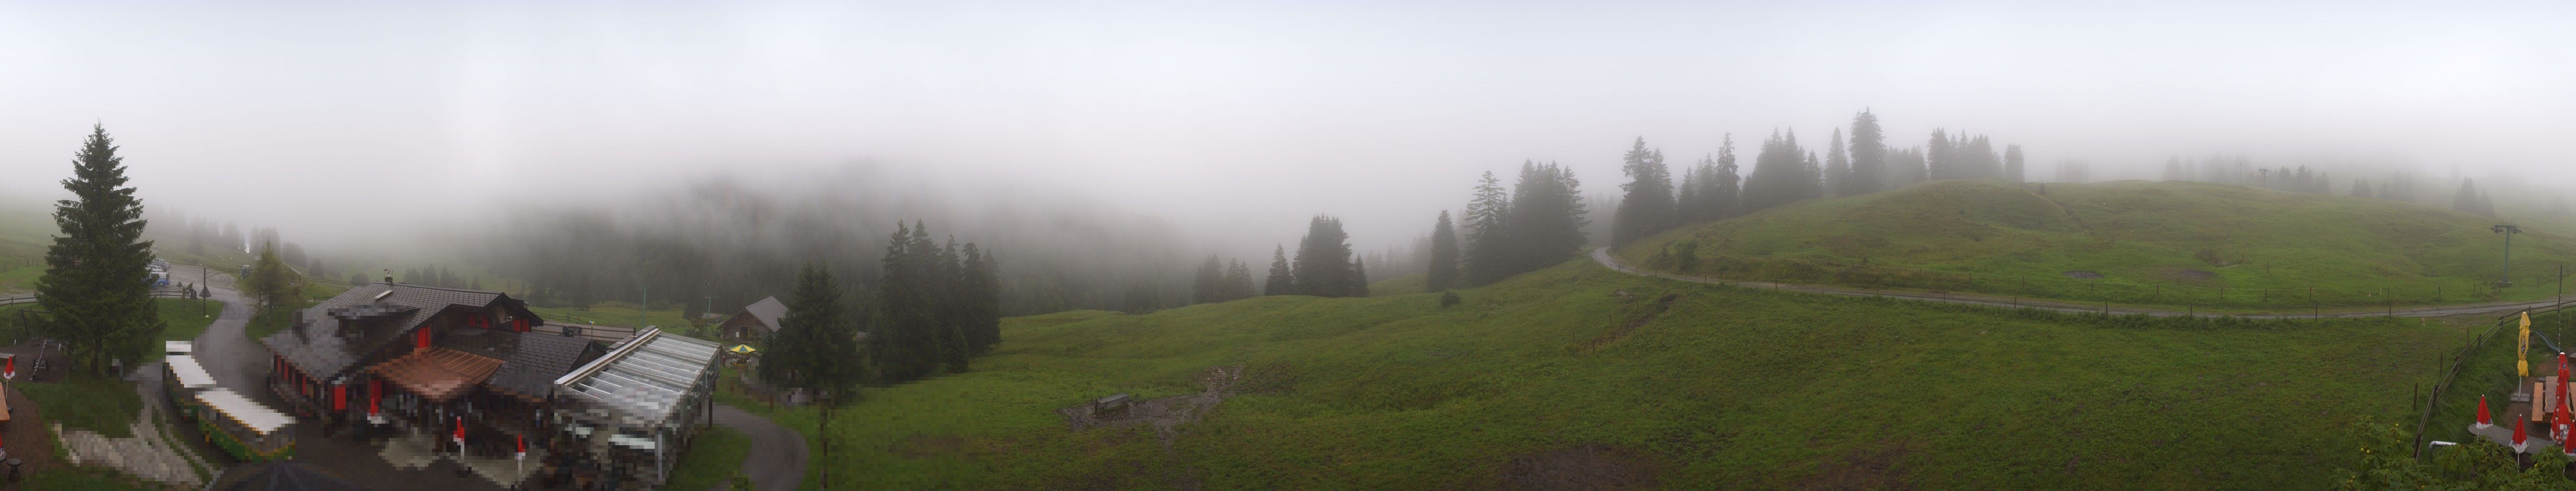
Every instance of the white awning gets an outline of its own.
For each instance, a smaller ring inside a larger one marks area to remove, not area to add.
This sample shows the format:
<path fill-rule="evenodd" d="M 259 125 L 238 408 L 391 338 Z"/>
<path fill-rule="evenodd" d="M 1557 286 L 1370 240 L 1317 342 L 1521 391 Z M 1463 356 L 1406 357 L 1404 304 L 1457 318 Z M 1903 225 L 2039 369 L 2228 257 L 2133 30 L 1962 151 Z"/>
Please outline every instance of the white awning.
<path fill-rule="evenodd" d="M 204 389 L 216 387 L 216 381 L 197 359 L 189 355 L 175 355 L 164 358 L 176 382 L 182 387 L 188 389 Z"/>
<path fill-rule="evenodd" d="M 192 342 L 188 341 L 165 341 L 165 353 L 171 355 L 185 355 L 192 354 L 193 350 Z"/>
<path fill-rule="evenodd" d="M 199 401 L 235 422 L 263 435 L 273 433 L 296 422 L 294 417 L 278 412 L 225 388 L 216 388 L 199 392 L 197 396 Z"/>

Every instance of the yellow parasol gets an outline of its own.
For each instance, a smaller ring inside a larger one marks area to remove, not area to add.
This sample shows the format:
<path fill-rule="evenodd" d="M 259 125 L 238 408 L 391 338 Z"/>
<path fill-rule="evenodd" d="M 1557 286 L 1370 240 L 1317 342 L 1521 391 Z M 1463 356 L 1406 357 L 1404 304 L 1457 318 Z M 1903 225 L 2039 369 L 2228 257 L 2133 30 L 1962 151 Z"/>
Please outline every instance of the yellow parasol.
<path fill-rule="evenodd" d="M 756 349 L 751 347 L 746 344 L 740 344 L 727 350 L 737 354 L 750 354 L 757 351 Z"/>

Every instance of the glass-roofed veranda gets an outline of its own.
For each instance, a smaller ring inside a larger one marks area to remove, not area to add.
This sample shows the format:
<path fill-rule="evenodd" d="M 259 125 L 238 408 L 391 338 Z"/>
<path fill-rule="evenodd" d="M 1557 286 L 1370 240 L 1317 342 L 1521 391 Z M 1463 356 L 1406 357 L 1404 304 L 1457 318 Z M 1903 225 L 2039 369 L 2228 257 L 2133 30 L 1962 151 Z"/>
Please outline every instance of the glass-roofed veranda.
<path fill-rule="evenodd" d="M 587 450 L 587 466 L 602 476 L 638 481 L 656 487 L 668 478 L 669 466 L 710 414 L 719 344 L 648 329 L 611 348 L 607 354 L 555 380 L 556 395 L 566 400 L 556 414 L 566 432 L 582 445 L 574 450 Z"/>

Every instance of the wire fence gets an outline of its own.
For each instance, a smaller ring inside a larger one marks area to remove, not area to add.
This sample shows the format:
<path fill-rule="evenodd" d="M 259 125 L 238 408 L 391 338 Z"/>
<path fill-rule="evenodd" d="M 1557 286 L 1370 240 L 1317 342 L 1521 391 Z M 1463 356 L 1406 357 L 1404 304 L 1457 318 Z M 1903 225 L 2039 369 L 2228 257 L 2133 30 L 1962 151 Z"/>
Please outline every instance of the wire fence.
<path fill-rule="evenodd" d="M 2231 317 L 2265 319 L 2394 317 L 2399 316 L 2422 317 L 2470 314 L 2547 307 L 2560 303 L 2553 299 L 2508 304 L 2410 305 L 2402 308 L 2394 300 L 2374 305 L 2332 304 L 2321 302 L 2263 305 L 2254 307 L 2200 303 L 2123 302 L 2110 300 L 2084 301 L 1889 285 L 1885 284 L 1811 279 L 1770 277 L 1746 274 L 1699 275 L 1637 269 L 1608 258 L 1596 257 L 1607 261 L 1605 265 L 1623 272 L 1687 281 L 1724 284 L 1754 288 L 1913 299 L 2017 308 L 2033 308 L 2069 313 L 2094 313 L 2108 315 L 2140 314 L 2152 316 Z"/>
<path fill-rule="evenodd" d="M 2558 303 L 2545 308 L 2519 311 L 2503 315 L 2488 329 L 2474 337 L 2472 341 L 2463 345 L 2457 352 L 2450 355 L 2448 362 L 2423 401 L 2419 421 L 2414 433 L 2414 446 L 2416 454 L 2420 456 L 2424 447 L 2424 437 L 2431 421 L 2439 410 L 2441 400 L 2449 391 L 2460 374 L 2466 367 L 2471 356 L 2508 327 L 2518 327 L 2521 315 L 2526 313 L 2535 317 L 2568 309 L 2576 303 Z M 2549 346 L 2552 351 L 2559 351 L 2557 344 L 2540 330 L 2535 329 L 2532 336 Z"/>

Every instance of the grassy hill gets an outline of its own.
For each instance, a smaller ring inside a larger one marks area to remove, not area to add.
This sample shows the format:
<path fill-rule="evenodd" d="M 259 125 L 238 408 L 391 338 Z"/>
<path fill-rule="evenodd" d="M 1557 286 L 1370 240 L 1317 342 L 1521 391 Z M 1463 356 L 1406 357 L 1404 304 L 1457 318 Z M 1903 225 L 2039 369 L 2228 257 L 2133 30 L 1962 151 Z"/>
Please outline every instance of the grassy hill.
<path fill-rule="evenodd" d="M 1604 490 L 1651 485 L 1674 489 L 1913 487 L 1935 489 L 2261 489 L 2321 487 L 2350 456 L 2350 423 L 2361 417 L 2411 422 L 2408 383 L 2430 381 L 2437 354 L 2463 342 L 2460 328 L 2409 320 L 2281 321 L 2194 328 L 2129 326 L 2130 320 L 1745 289 L 1624 275 L 1581 260 L 1462 292 L 1466 303 L 1441 310 L 1435 293 L 1358 298 L 1264 297 L 1133 315 L 1087 311 L 1007 319 L 1004 343 L 967 373 L 862 393 L 863 400 L 835 412 L 828 459 L 817 447 L 815 467 L 838 469 L 837 486 L 866 489 L 1556 489 L 1573 482 Z M 1201 393 L 1198 379 L 1211 367 L 1242 367 L 1232 395 L 1165 437 L 1148 424 L 1074 430 L 1057 411 L 1114 392 L 1145 399 Z M 818 428 L 814 410 L 776 411 L 778 422 L 811 434 Z"/>
<path fill-rule="evenodd" d="M 2504 241 L 2489 225 L 2510 222 L 2388 200 L 2272 191 L 2209 183 L 2125 181 L 2083 184 L 2017 184 L 1994 181 L 1936 181 L 1886 193 L 1803 202 L 1725 221 L 1689 226 L 1632 244 L 1616 252 L 1625 263 L 1658 270 L 1698 275 L 1900 287 L 2123 303 L 2249 307 L 2309 305 L 2311 297 L 2328 306 L 2367 307 L 2554 298 L 2559 264 L 2576 260 L 2576 244 L 2526 235 L 2513 240 L 2513 288 L 2492 289 L 2503 261 Z"/>

